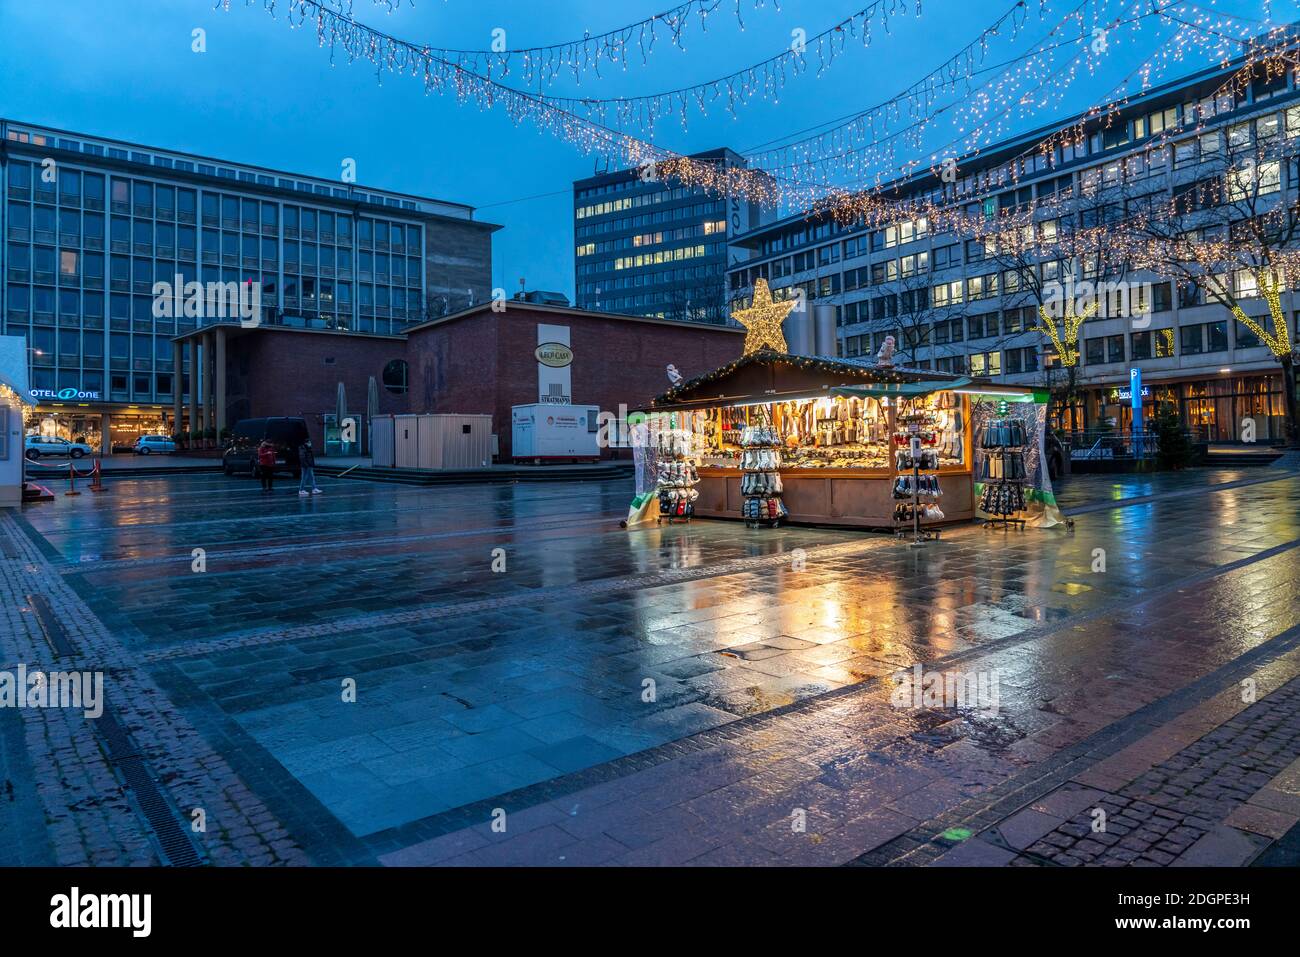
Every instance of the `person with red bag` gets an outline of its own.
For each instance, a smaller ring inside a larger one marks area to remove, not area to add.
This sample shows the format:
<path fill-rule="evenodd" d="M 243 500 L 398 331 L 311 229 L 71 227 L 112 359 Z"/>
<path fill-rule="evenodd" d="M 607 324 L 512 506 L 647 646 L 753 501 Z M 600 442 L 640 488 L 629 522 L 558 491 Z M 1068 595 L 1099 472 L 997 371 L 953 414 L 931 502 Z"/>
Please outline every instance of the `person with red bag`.
<path fill-rule="evenodd" d="M 267 492 L 272 491 L 273 480 L 276 456 L 274 444 L 267 440 L 263 440 L 258 447 L 257 458 L 262 490 Z"/>

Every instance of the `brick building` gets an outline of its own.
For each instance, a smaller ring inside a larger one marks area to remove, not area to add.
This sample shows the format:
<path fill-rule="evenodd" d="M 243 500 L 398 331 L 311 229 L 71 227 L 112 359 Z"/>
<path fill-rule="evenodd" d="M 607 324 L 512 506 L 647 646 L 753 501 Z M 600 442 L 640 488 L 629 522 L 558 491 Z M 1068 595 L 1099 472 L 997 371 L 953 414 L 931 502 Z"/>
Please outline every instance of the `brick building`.
<path fill-rule="evenodd" d="M 502 459 L 510 457 L 511 406 L 541 402 L 594 405 L 611 412 L 649 406 L 650 400 L 670 386 L 665 369 L 672 363 L 687 379 L 736 359 L 742 352 L 744 329 L 596 312 L 537 303 L 507 302 L 499 313 L 489 303 L 407 329 L 412 411 L 493 414 Z M 557 350 L 543 362 L 538 353 L 544 345 L 564 347 Z"/>
<path fill-rule="evenodd" d="M 242 419 L 272 416 L 299 416 L 305 420 L 315 446 L 329 454 L 339 454 L 357 450 L 341 447 L 335 424 L 339 383 L 343 384 L 348 414 L 364 424 L 370 378 L 377 380 L 380 414 L 407 412 L 405 374 L 406 337 L 265 325 L 247 329 L 235 324 L 218 324 L 189 333 L 173 341 L 178 352 L 188 349 L 191 363 L 205 371 L 201 380 L 212 384 L 201 389 L 188 408 L 173 408 L 173 421 L 205 421 L 205 402 L 224 407 L 223 421 L 232 426 Z"/>
<path fill-rule="evenodd" d="M 500 304 L 497 311 L 488 303 L 409 327 L 402 334 L 384 335 L 263 325 L 249 329 L 230 322 L 206 327 L 173 340 L 175 351 L 190 350 L 190 363 L 202 369 L 207 383 L 187 413 L 190 421 L 206 421 L 208 404 L 224 410 L 223 420 L 231 424 L 248 417 L 303 416 L 318 448 L 326 454 L 348 454 L 367 446 L 364 431 L 369 380 L 376 379 L 380 413 L 430 412 L 492 415 L 501 461 L 510 458 L 511 406 L 538 403 L 594 405 L 613 413 L 645 407 L 670 385 L 666 371 L 670 363 L 687 379 L 732 361 L 742 353 L 743 329 L 593 312 L 567 307 L 513 301 Z M 336 424 L 338 383 L 344 386 L 348 414 L 362 424 L 355 445 L 343 446 Z M 176 408 L 173 414 L 179 421 L 187 410 Z"/>

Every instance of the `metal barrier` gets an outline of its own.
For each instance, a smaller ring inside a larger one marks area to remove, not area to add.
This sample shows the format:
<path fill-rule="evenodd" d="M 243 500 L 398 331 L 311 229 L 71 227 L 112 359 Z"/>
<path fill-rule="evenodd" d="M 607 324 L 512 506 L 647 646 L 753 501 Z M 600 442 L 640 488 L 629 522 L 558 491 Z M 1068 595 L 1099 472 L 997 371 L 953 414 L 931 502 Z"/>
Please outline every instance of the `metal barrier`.
<path fill-rule="evenodd" d="M 101 459 L 95 458 L 91 470 L 83 473 L 78 471 L 70 458 L 65 465 L 68 472 L 69 488 L 64 494 L 68 496 L 76 496 L 82 493 L 76 489 L 76 478 L 80 476 L 91 480 L 87 487 L 93 492 L 102 492 L 106 490 L 102 483 Z M 54 464 L 48 464 L 27 458 L 25 466 L 43 468 L 61 472 L 65 467 L 64 463 Z"/>
<path fill-rule="evenodd" d="M 1131 433 L 1116 431 L 1090 431 L 1067 433 L 1063 440 L 1073 461 L 1146 458 L 1154 457 L 1158 451 L 1158 434 L 1153 432 Z"/>

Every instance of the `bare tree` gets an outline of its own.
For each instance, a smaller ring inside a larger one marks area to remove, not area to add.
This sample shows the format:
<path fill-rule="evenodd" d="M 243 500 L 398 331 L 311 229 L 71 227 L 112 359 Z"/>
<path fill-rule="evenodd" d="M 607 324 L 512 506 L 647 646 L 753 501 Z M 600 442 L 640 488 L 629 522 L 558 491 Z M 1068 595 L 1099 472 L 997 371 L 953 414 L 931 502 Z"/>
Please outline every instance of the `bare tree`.
<path fill-rule="evenodd" d="M 699 284 L 690 287 L 680 286 L 667 291 L 664 303 L 664 318 L 681 321 L 703 321 L 717 323 L 725 322 L 729 304 L 725 276 L 720 274 L 702 279 Z"/>

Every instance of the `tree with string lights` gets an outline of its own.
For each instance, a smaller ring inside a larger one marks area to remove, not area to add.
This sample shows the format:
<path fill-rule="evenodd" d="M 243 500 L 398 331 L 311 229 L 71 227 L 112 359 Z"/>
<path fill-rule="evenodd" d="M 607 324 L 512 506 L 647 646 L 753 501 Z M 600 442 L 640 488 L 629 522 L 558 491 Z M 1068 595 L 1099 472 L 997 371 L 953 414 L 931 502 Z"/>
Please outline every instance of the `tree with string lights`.
<path fill-rule="evenodd" d="M 1044 347 L 1043 371 L 1057 412 L 1072 405 L 1077 397 L 1083 324 L 1112 307 L 1104 291 L 1121 284 L 1130 267 L 1128 259 L 1107 245 L 1108 228 L 1122 213 L 1123 207 L 1101 191 L 1074 185 L 1053 196 L 1053 216 L 1043 217 L 1028 202 L 990 214 L 1002 220 L 980 241 L 986 259 L 997 266 L 1004 306 L 1032 313 L 1032 323 L 1024 320 L 1018 329 L 1003 328 L 1003 333 L 1037 332 Z M 1053 382 L 1053 370 L 1064 370 L 1064 385 Z"/>

